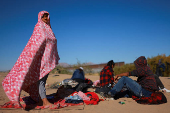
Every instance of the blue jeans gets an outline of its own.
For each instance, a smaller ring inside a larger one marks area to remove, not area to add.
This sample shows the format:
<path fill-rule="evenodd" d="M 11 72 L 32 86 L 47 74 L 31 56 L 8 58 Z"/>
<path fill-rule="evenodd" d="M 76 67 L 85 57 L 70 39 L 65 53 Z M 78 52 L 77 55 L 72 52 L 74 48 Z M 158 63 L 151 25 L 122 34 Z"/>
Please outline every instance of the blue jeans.
<path fill-rule="evenodd" d="M 116 95 L 116 93 L 120 92 L 124 86 L 126 86 L 128 90 L 134 94 L 135 96 L 140 97 L 142 96 L 149 97 L 151 96 L 152 92 L 149 91 L 144 89 L 144 87 L 143 89 L 141 85 L 140 85 L 135 81 L 128 77 L 123 76 L 118 82 L 110 91 L 111 95 L 114 95 L 112 96 Z"/>

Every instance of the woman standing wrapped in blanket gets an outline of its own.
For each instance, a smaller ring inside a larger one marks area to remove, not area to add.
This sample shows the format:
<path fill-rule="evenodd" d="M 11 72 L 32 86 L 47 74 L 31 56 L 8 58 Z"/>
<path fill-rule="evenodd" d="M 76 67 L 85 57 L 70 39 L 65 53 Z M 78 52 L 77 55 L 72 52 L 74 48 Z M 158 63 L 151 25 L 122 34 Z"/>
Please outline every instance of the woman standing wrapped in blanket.
<path fill-rule="evenodd" d="M 46 91 L 45 86 L 46 82 L 49 72 L 53 70 L 56 66 L 57 65 L 60 58 L 59 57 L 57 49 L 57 41 L 51 28 L 50 21 L 49 13 L 46 11 L 40 11 L 38 15 L 38 22 L 35 26 L 33 33 L 27 44 L 19 57 L 17 61 L 9 73 L 3 81 L 2 83 L 4 90 L 6 94 L 10 100 L 21 105 L 20 102 L 20 95 L 22 90 L 26 91 L 34 101 L 39 102 L 39 98 L 41 98 L 44 106 L 52 105 L 53 104 L 49 102 L 46 97 Z"/>

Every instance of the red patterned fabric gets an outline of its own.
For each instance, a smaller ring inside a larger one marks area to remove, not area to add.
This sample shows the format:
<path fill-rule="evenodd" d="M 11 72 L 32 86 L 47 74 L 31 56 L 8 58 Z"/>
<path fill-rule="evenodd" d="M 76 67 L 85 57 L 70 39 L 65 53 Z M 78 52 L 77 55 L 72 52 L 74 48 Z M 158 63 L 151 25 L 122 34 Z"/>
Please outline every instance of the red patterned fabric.
<path fill-rule="evenodd" d="M 90 101 L 86 100 L 83 101 L 88 105 L 97 105 L 100 100 L 97 94 L 93 92 L 89 92 L 85 93 L 87 97 L 88 93 L 89 94 L 93 95 L 88 97 L 90 97 Z"/>
<path fill-rule="evenodd" d="M 167 103 L 167 100 L 164 94 L 160 92 L 155 92 L 151 94 L 151 97 L 143 97 L 139 98 L 135 96 L 132 96 L 132 100 L 133 98 L 137 103 L 144 104 L 158 104 Z"/>
<path fill-rule="evenodd" d="M 93 92 L 88 92 L 84 94 L 87 96 L 88 94 L 92 95 L 88 98 L 90 98 L 90 100 L 84 100 L 84 103 L 72 104 L 74 103 L 65 103 L 65 99 L 57 98 L 48 99 L 50 100 L 48 101 L 55 104 L 53 105 L 57 105 L 54 107 L 49 109 L 57 109 L 66 107 L 71 106 L 83 105 L 85 103 L 87 105 L 94 105 L 98 104 L 99 101 L 105 101 L 101 99 L 100 100 L 97 94 Z M 0 105 L 0 108 L 16 108 L 16 109 L 24 107 L 22 108 L 27 109 L 44 109 L 44 107 L 42 106 L 38 106 L 36 102 L 32 100 L 30 96 L 26 97 L 20 98 L 20 104 L 19 103 L 15 101 L 11 101 L 4 104 L 5 105 Z M 71 94 L 73 96 L 78 94 L 79 93 L 75 91 L 75 92 Z M 21 103 L 22 107 L 20 106 Z"/>
<path fill-rule="evenodd" d="M 29 97 L 23 97 L 25 98 L 21 98 L 20 100 L 22 107 L 17 103 L 19 102 L 12 101 L 8 102 L 3 105 L 0 105 L 0 108 L 13 108 L 20 109 L 18 108 L 31 109 L 44 109 L 44 106 L 38 106 L 36 102 L 35 101 L 31 101 L 33 100 Z M 53 102 L 55 106 L 53 107 L 49 107 L 49 109 L 57 109 L 66 107 L 71 106 L 83 105 L 83 103 L 76 104 L 70 103 L 65 103 L 65 99 L 59 99 L 61 100 L 55 99 L 51 99 L 49 100 L 52 104 Z"/>
<path fill-rule="evenodd" d="M 27 44 L 19 57 L 17 61 L 11 70 L 5 78 L 2 83 L 4 90 L 6 94 L 10 100 L 15 102 L 19 102 L 21 90 L 23 90 L 30 94 L 31 98 L 35 100 L 36 101 L 38 101 L 39 92 L 35 83 L 46 75 L 56 67 L 60 58 L 59 57 L 57 49 L 57 41 L 51 28 L 50 24 L 48 24 L 44 23 L 41 19 L 44 13 L 49 13 L 45 11 L 41 11 L 38 15 L 38 22 L 35 26 L 33 33 Z"/>
<path fill-rule="evenodd" d="M 94 92 L 89 92 L 85 93 L 86 97 L 89 93 L 91 96 L 89 96 L 90 100 L 91 101 L 87 100 L 83 100 L 85 104 L 86 103 L 88 105 L 95 105 L 99 103 L 97 102 L 104 101 L 103 99 L 99 99 L 98 95 Z M 71 94 L 73 96 L 78 94 L 79 93 L 75 91 L 75 92 Z"/>
<path fill-rule="evenodd" d="M 100 86 L 102 87 L 109 84 L 110 82 L 112 84 L 114 82 L 113 71 L 114 73 L 113 69 L 108 66 L 105 66 L 100 73 Z"/>

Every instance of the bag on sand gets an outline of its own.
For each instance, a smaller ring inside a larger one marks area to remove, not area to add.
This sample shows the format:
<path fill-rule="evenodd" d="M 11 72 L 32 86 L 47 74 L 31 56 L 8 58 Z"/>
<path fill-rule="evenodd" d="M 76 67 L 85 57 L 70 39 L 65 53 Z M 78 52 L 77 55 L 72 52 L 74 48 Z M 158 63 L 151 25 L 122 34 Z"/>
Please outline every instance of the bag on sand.
<path fill-rule="evenodd" d="M 87 91 L 88 85 L 85 83 L 80 83 L 76 86 L 76 90 L 77 92 L 81 91 L 85 93 Z"/>

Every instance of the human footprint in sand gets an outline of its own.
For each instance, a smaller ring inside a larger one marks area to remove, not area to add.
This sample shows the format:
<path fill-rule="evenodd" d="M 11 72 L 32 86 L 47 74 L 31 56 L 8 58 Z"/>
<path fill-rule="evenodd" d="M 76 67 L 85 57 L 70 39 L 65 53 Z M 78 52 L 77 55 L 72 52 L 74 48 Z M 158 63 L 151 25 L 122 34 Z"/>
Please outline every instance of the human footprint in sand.
<path fill-rule="evenodd" d="M 44 108 L 53 104 L 49 102 L 46 96 L 46 91 L 45 87 L 46 81 L 48 77 L 49 72 L 53 70 L 56 66 L 57 65 L 60 58 L 59 57 L 57 49 L 57 41 L 51 28 L 49 14 L 47 11 L 41 11 L 38 15 L 38 20 L 37 24 L 36 24 L 32 35 L 28 42 L 17 61 L 9 73 L 5 78 L 2 83 L 5 92 L 9 99 L 21 105 L 20 102 L 20 94 L 22 90 L 23 90 L 28 93 L 33 100 L 40 103 L 39 99 L 42 100 L 43 104 L 42 104 Z"/>

